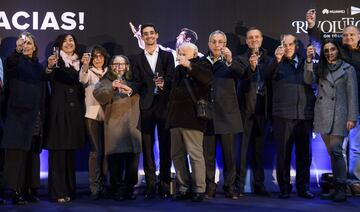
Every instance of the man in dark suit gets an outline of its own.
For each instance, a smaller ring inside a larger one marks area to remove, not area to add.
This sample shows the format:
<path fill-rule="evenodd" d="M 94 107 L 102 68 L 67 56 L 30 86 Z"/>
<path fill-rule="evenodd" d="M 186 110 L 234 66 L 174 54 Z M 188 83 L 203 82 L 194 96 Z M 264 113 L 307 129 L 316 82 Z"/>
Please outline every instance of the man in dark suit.
<path fill-rule="evenodd" d="M 146 186 L 145 199 L 151 199 L 155 197 L 156 185 L 156 169 L 153 150 L 155 141 L 155 127 L 157 128 L 157 132 L 159 144 L 160 158 L 160 172 L 159 176 L 160 180 L 159 189 L 159 193 L 160 197 L 165 198 L 169 196 L 170 171 L 171 165 L 170 142 L 170 136 L 169 131 L 165 129 L 165 112 L 171 86 L 171 82 L 174 74 L 174 60 L 171 53 L 161 50 L 157 44 L 158 34 L 153 24 L 143 24 L 141 27 L 141 35 L 145 45 L 144 51 L 137 55 L 133 64 L 134 82 L 133 91 L 139 93 L 140 97 L 141 123 L 143 158 L 144 169 L 147 187 Z"/>
<path fill-rule="evenodd" d="M 290 183 L 290 165 L 293 147 L 295 144 L 296 160 L 296 186 L 298 196 L 307 199 L 313 199 L 314 195 L 309 190 L 311 155 L 311 148 L 310 144 L 314 111 L 315 97 L 311 85 L 306 84 L 304 80 L 304 67 L 305 59 L 300 56 L 297 52 L 298 48 L 296 36 L 289 34 L 283 36 L 282 45 L 277 48 L 275 52 L 275 59 L 269 66 L 268 70 L 272 73 L 272 86 L 273 90 L 272 105 L 273 128 L 275 137 L 277 141 L 277 163 L 276 168 L 277 180 L 280 190 L 279 198 L 289 198 L 293 187 Z"/>
<path fill-rule="evenodd" d="M 236 82 L 237 78 L 243 75 L 242 69 L 240 67 L 240 63 L 232 59 L 232 53 L 226 46 L 226 36 L 224 32 L 218 30 L 211 33 L 209 37 L 209 41 L 208 45 L 210 51 L 201 59 L 206 61 L 212 65 L 213 77 L 213 83 L 211 89 L 210 99 L 213 109 L 213 115 L 212 120 L 208 124 L 204 139 L 204 153 L 206 168 L 206 183 L 207 185 L 205 198 L 214 198 L 216 193 L 215 170 L 216 146 L 217 140 L 219 140 L 221 144 L 224 166 L 223 172 L 224 174 L 224 184 L 223 188 L 225 193 L 226 198 L 234 199 L 238 198 L 234 191 L 234 187 L 236 172 L 234 138 L 235 134 L 242 131 L 242 123 L 236 92 Z"/>
<path fill-rule="evenodd" d="M 271 195 L 266 190 L 264 184 L 264 169 L 263 165 L 264 145 L 266 130 L 266 121 L 268 105 L 268 97 L 267 80 L 265 74 L 265 68 L 269 65 L 270 59 L 266 50 L 262 48 L 262 43 L 263 39 L 262 32 L 257 27 L 250 27 L 246 34 L 247 51 L 242 55 L 236 58 L 243 66 L 246 76 L 240 81 L 239 100 L 240 108 L 244 125 L 244 132 L 242 138 L 241 147 L 240 162 L 237 167 L 236 186 L 238 187 L 240 196 L 242 196 L 244 192 L 245 180 L 247 169 L 248 150 L 253 150 L 252 153 L 251 161 L 253 173 L 253 190 L 256 195 L 267 196 Z"/>

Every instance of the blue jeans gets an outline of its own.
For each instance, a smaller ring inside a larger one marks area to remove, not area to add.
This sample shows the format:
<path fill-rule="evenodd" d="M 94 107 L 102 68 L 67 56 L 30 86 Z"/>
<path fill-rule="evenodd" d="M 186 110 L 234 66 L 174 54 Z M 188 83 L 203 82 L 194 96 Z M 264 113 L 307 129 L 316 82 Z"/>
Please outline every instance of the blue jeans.
<path fill-rule="evenodd" d="M 349 136 L 349 144 L 348 149 L 349 147 L 348 160 L 348 182 L 351 186 L 351 184 L 356 184 L 360 183 L 360 122 L 360 117 L 358 117 L 357 123 L 355 127 L 350 131 Z"/>

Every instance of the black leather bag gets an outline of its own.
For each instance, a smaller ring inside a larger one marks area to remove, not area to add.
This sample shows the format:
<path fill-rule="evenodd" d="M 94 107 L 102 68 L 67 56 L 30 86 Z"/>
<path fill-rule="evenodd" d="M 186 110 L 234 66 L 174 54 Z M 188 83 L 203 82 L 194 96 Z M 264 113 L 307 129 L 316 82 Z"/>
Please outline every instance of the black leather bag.
<path fill-rule="evenodd" d="M 196 98 L 188 81 L 189 80 L 185 78 L 184 81 L 188 91 L 190 94 L 193 101 L 196 106 L 196 114 L 199 119 L 205 120 L 207 121 L 212 119 L 212 115 L 211 104 L 206 100 L 202 98 L 201 97 L 198 101 Z"/>
<path fill-rule="evenodd" d="M 211 108 L 210 104 L 207 100 L 203 99 L 199 99 L 196 103 L 197 117 L 204 120 L 211 120 L 212 118 L 211 112 Z"/>

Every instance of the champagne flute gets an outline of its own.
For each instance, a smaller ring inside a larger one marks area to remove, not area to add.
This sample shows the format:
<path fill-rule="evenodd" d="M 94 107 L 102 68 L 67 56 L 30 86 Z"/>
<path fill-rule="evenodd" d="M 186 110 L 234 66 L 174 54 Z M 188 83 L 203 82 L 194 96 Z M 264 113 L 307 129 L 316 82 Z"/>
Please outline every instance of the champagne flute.
<path fill-rule="evenodd" d="M 53 47 L 53 54 L 55 57 L 57 61 L 56 62 L 55 67 L 58 68 L 59 66 L 58 67 L 59 53 L 59 47 Z"/>
<path fill-rule="evenodd" d="M 154 92 L 152 93 L 157 94 L 159 93 L 159 88 L 156 84 L 156 81 L 160 79 L 161 78 L 162 78 L 159 74 L 159 72 L 155 72 L 155 74 L 153 80 L 155 83 L 155 85 Z"/>

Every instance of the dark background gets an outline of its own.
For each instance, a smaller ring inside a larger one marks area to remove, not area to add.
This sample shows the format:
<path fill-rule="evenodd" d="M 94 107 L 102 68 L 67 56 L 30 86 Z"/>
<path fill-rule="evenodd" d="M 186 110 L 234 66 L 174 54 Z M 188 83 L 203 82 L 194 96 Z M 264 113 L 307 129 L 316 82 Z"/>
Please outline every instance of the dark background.
<path fill-rule="evenodd" d="M 162 0 L 123 0 L 119 1 L 99 0 L 76 1 L 72 0 L 51 1 L 47 0 L 1 0 L 0 10 L 5 12 L 12 28 L 10 31 L 0 26 L 0 36 L 3 40 L 0 49 L 0 56 L 3 60 L 15 47 L 15 39 L 22 30 L 15 29 L 11 23 L 12 15 L 19 11 L 26 11 L 31 15 L 33 11 L 39 11 L 39 29 L 46 12 L 54 12 L 58 22 L 61 26 L 61 14 L 65 12 L 84 12 L 84 30 L 79 30 L 79 27 L 71 31 L 77 38 L 83 49 L 87 46 L 94 44 L 101 44 L 105 46 L 111 55 L 120 53 L 130 55 L 141 52 L 127 22 L 132 21 L 136 27 L 139 23 L 151 22 L 156 25 L 159 33 L 159 39 L 158 43 L 174 48 L 175 39 L 181 28 L 185 27 L 195 30 L 199 35 L 198 45 L 201 52 L 206 53 L 208 36 L 212 31 L 220 29 L 228 35 L 228 44 L 234 55 L 241 53 L 245 46 L 244 38 L 247 28 L 251 26 L 257 26 L 262 29 L 264 36 L 264 46 L 272 53 L 277 46 L 280 35 L 284 33 L 292 33 L 297 35 L 303 46 L 308 44 L 307 34 L 303 32 L 297 33 L 296 28 L 292 26 L 293 21 L 305 21 L 305 12 L 310 8 L 317 8 L 318 20 L 337 20 L 341 17 L 352 17 L 356 20 L 360 19 L 360 14 L 351 16 L 349 12 L 350 6 L 360 7 L 360 2 L 356 0 L 321 0 L 317 1 L 303 0 L 267 0 L 253 0 L 249 1 L 237 0 L 184 0 L 180 1 Z M 27 30 L 35 35 L 39 48 L 39 59 L 44 62 L 50 53 L 51 46 L 57 35 L 65 31 L 50 28 L 43 30 L 33 30 L 30 26 Z M 329 160 L 323 143 L 318 137 L 314 137 L 313 148 L 313 169 L 320 170 L 329 169 Z M 267 168 L 272 169 L 274 163 L 275 145 L 270 137 L 266 145 L 265 159 Z M 78 170 L 87 170 L 87 149 L 79 152 Z M 338 10 L 346 10 L 346 14 L 334 15 L 322 15 L 321 12 L 324 8 Z M 32 24 L 32 17 L 27 19 L 21 18 L 19 22 Z M 42 161 L 42 170 L 47 170 L 46 154 Z M 77 15 L 74 19 L 79 22 Z M 4 21 L 0 19 L 0 24 Z"/>

